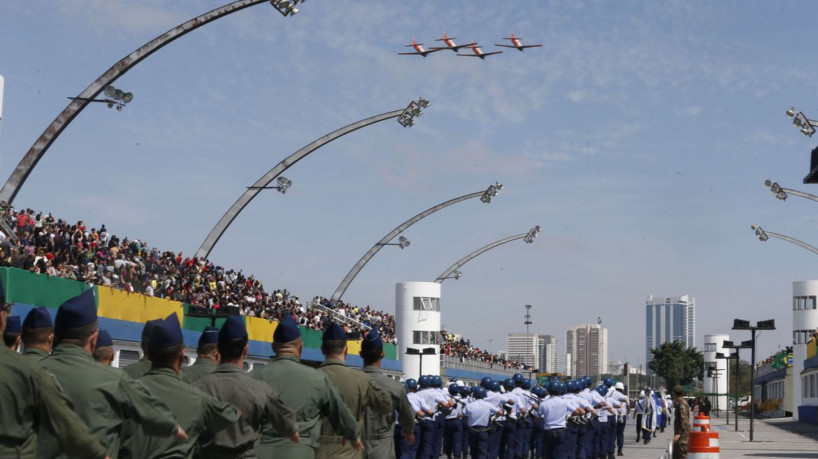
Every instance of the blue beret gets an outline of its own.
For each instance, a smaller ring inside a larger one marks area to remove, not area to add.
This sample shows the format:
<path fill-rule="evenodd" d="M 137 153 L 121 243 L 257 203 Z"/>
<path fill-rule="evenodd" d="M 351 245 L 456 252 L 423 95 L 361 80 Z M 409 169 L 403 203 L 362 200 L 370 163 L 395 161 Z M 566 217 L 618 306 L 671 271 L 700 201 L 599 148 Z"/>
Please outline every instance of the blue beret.
<path fill-rule="evenodd" d="M 53 327 L 50 313 L 46 307 L 37 307 L 30 310 L 23 322 L 23 327 L 27 329 L 36 329 L 49 327 Z"/>
<path fill-rule="evenodd" d="M 98 335 L 96 346 L 96 348 L 106 347 L 113 346 L 112 338 L 108 331 L 100 328 Z"/>
<path fill-rule="evenodd" d="M 219 331 L 217 336 L 219 341 L 230 341 L 248 337 L 245 323 L 240 316 L 230 316 L 224 323 Z"/>
<path fill-rule="evenodd" d="M 323 332 L 322 341 L 333 340 L 346 340 L 346 334 L 343 329 L 336 322 L 331 322 Z"/>
<path fill-rule="evenodd" d="M 91 324 L 97 320 L 97 314 L 93 289 L 89 289 L 79 295 L 64 302 L 59 308 L 56 316 L 54 329 L 57 335 L 60 335 L 68 330 L 85 326 Z"/>
<path fill-rule="evenodd" d="M 142 342 L 145 343 L 148 341 L 152 330 L 154 326 L 162 321 L 161 317 L 160 319 L 155 319 L 146 321 L 143 328 L 141 336 Z"/>
<path fill-rule="evenodd" d="M 218 342 L 219 334 L 219 329 L 215 327 L 209 326 L 204 329 L 201 335 L 199 341 L 199 345 L 206 344 L 212 344 Z"/>
<path fill-rule="evenodd" d="M 150 352 L 157 352 L 179 344 L 183 342 L 183 337 L 180 324 L 176 313 L 172 313 L 167 317 L 161 320 L 152 327 L 149 338 L 148 347 Z"/>
<path fill-rule="evenodd" d="M 21 328 L 21 320 L 20 316 L 8 316 L 7 321 L 6 328 L 4 334 L 20 334 L 22 329 Z"/>
<path fill-rule="evenodd" d="M 383 347 L 383 342 L 378 331 L 378 329 L 373 327 L 370 330 L 364 338 L 361 344 L 361 349 L 365 351 L 374 349 L 378 349 Z"/>
<path fill-rule="evenodd" d="M 287 343 L 295 340 L 302 335 L 298 326 L 289 314 L 285 314 L 277 326 L 273 336 L 274 342 L 279 343 Z"/>

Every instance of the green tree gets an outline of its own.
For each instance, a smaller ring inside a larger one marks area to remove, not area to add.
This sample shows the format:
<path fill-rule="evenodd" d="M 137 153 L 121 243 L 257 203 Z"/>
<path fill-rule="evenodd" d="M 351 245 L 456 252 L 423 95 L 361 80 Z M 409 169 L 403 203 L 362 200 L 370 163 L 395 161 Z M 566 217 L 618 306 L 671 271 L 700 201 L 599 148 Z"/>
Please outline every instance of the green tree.
<path fill-rule="evenodd" d="M 685 344 L 680 341 L 675 341 L 671 343 L 664 343 L 658 348 L 652 349 L 653 359 L 649 365 L 649 369 L 659 376 L 665 379 L 669 389 L 676 385 L 685 385 L 690 384 L 695 380 L 701 380 L 703 376 L 704 366 L 703 354 L 695 348 L 686 348 Z"/>

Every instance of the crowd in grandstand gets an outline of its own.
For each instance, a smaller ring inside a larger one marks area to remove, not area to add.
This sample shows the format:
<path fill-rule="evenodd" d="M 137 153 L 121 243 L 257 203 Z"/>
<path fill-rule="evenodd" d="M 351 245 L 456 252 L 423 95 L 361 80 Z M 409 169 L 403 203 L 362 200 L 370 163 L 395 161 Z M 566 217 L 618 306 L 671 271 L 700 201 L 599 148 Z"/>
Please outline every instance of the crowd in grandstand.
<path fill-rule="evenodd" d="M 105 225 L 90 227 L 80 220 L 75 223 L 30 209 L 18 210 L 2 204 L 2 218 L 19 243 L 14 244 L 0 231 L 0 266 L 11 266 L 37 273 L 80 281 L 190 304 L 192 309 L 207 312 L 236 312 L 243 315 L 277 321 L 287 312 L 301 325 L 316 330 L 321 330 L 329 318 L 342 323 L 349 336 L 359 336 L 372 327 L 378 328 L 385 342 L 396 344 L 394 316 L 368 306 L 362 307 L 318 297 L 311 304 L 303 304 L 298 297 L 283 289 L 267 291 L 261 281 L 240 271 L 223 268 L 208 261 L 185 256 L 180 252 L 162 251 L 139 239 L 120 238 L 109 232 Z M 478 348 L 443 331 L 441 341 L 447 355 L 501 365 L 507 368 L 525 367 Z"/>

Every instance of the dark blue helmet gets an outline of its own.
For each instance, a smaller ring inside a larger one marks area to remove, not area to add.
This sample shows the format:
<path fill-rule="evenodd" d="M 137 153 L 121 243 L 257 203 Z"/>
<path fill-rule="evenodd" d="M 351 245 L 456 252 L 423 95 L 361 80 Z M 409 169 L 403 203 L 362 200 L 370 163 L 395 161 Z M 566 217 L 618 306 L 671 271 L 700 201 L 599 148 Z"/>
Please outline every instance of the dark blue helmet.
<path fill-rule="evenodd" d="M 544 398 L 547 395 L 547 391 L 543 388 L 539 386 L 536 386 L 531 389 L 532 394 L 540 398 Z"/>
<path fill-rule="evenodd" d="M 455 384 L 451 384 L 448 388 L 448 391 L 450 395 L 454 396 L 459 394 L 460 392 L 460 387 Z"/>
<path fill-rule="evenodd" d="M 411 389 L 416 389 L 418 388 L 418 384 L 417 380 L 413 379 L 409 379 L 405 381 L 405 384 L 406 388 Z"/>
<path fill-rule="evenodd" d="M 505 387 L 507 389 L 512 389 L 516 387 L 514 380 L 512 378 L 508 378 L 503 381 L 503 387 Z"/>
<path fill-rule="evenodd" d="M 597 387 L 596 390 L 601 396 L 605 397 L 608 391 L 608 386 L 607 388 L 604 384 Z"/>
<path fill-rule="evenodd" d="M 592 378 L 589 376 L 585 376 L 583 377 L 584 383 L 584 387 L 589 388 L 591 387 L 592 383 Z"/>
<path fill-rule="evenodd" d="M 534 384 L 534 381 L 531 379 L 524 379 L 522 383 L 522 388 L 527 390 L 531 389 Z"/>
<path fill-rule="evenodd" d="M 486 397 L 487 393 L 486 394 L 486 389 L 480 386 L 476 386 L 473 393 L 473 397 L 476 399 L 483 399 Z"/>
<path fill-rule="evenodd" d="M 431 383 L 430 378 L 428 375 L 421 375 L 418 380 L 420 387 L 425 388 L 425 387 L 429 387 Z"/>
<path fill-rule="evenodd" d="M 490 386 L 493 381 L 493 379 L 492 378 L 488 376 L 484 376 L 481 380 L 480 386 L 485 388 L 490 390 Z"/>
<path fill-rule="evenodd" d="M 518 383 L 522 384 L 525 379 L 523 375 L 519 373 L 515 373 L 512 377 L 512 378 L 516 385 L 516 383 Z"/>
<path fill-rule="evenodd" d="M 442 388 L 443 383 L 442 382 L 442 378 L 438 375 L 433 375 L 432 378 L 432 386 L 435 387 Z"/>
<path fill-rule="evenodd" d="M 547 389 L 550 394 L 555 395 L 559 395 L 559 387 L 561 383 L 559 381 L 553 380 L 548 385 Z"/>
<path fill-rule="evenodd" d="M 494 381 L 491 383 L 491 387 L 488 389 L 494 392 L 500 392 L 501 388 L 499 381 Z"/>
<path fill-rule="evenodd" d="M 613 380 L 610 378 L 606 378 L 603 380 L 603 384 L 608 387 L 612 387 L 614 384 Z"/>

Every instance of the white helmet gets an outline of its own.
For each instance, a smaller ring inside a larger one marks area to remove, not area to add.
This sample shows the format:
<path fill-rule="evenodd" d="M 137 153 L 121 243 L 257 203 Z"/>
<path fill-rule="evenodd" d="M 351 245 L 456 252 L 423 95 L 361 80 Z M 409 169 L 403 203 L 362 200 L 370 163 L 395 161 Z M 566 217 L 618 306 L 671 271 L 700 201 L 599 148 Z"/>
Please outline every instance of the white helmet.
<path fill-rule="evenodd" d="M 624 384 L 621 382 L 616 382 L 616 385 L 615 383 L 614 387 L 616 390 L 624 391 Z"/>
<path fill-rule="evenodd" d="M 644 390 L 642 390 L 641 392 L 640 390 L 639 397 L 645 397 L 645 395 L 646 395 Z"/>

